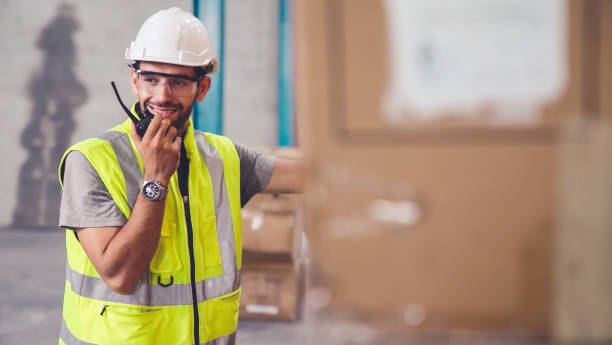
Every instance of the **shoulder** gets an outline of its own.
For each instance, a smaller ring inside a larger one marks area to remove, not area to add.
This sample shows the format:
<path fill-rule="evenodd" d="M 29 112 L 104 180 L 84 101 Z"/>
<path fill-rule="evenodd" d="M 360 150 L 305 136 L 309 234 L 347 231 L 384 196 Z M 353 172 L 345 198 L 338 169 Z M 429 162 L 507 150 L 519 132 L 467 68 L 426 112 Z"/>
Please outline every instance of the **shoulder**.
<path fill-rule="evenodd" d="M 207 132 L 203 132 L 198 130 L 194 130 L 194 137 L 198 140 L 205 140 L 208 144 L 212 145 L 217 148 L 221 146 L 227 147 L 228 146 L 233 146 L 233 142 L 229 138 L 222 135 Z"/>
<path fill-rule="evenodd" d="M 91 138 L 75 143 L 66 150 L 62 158 L 61 165 L 69 153 L 75 151 L 79 151 L 90 160 L 96 160 L 105 159 L 110 156 L 114 156 L 119 151 L 130 151 L 132 150 L 128 134 L 114 131 L 109 131 L 96 138 Z"/>
<path fill-rule="evenodd" d="M 81 152 L 77 150 L 74 150 L 67 153 L 61 163 L 59 174 L 60 183 L 63 188 L 66 181 L 72 181 L 76 179 L 81 180 L 87 179 L 88 181 L 97 180 L 99 179 L 96 171 L 87 157 Z M 88 184 L 80 184 L 84 186 Z"/>
<path fill-rule="evenodd" d="M 74 150 L 76 151 L 71 151 L 66 155 L 64 164 L 67 171 L 72 171 L 93 169 L 90 162 L 82 152 Z"/>
<path fill-rule="evenodd" d="M 103 133 L 97 137 L 89 138 L 76 143 L 69 147 L 66 153 L 76 150 L 81 151 L 85 151 L 98 150 L 102 149 L 106 146 L 110 145 L 114 147 L 125 146 L 129 147 L 130 143 L 129 132 L 127 132 L 120 130 L 120 126 L 117 126 Z"/>
<path fill-rule="evenodd" d="M 202 131 L 194 130 L 194 136 L 196 144 L 205 155 L 218 155 L 225 159 L 225 158 L 238 159 L 237 149 L 231 139 L 224 136 Z"/>
<path fill-rule="evenodd" d="M 249 146 L 233 141 L 233 144 L 236 150 L 241 162 L 249 163 L 253 164 L 257 161 L 269 161 L 273 163 L 275 157 L 265 152 L 263 152 Z"/>
<path fill-rule="evenodd" d="M 62 180 L 64 171 L 66 168 L 68 157 L 78 162 L 85 161 L 91 166 L 96 162 L 103 164 L 118 155 L 125 156 L 129 156 L 130 151 L 132 150 L 128 133 L 113 130 L 109 130 L 98 137 L 85 139 L 70 146 L 64 153 L 60 161 L 59 170 L 60 180 Z M 76 150 L 80 155 L 73 154 Z"/>

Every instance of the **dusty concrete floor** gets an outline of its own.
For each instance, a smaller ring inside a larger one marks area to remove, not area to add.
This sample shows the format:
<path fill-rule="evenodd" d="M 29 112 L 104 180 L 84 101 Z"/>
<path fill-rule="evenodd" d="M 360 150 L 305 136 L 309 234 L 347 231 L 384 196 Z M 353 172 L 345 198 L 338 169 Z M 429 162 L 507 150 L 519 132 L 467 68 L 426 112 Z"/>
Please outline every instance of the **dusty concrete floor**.
<path fill-rule="evenodd" d="M 0 271 L 3 275 L 0 279 L 0 345 L 45 344 L 56 344 L 61 312 L 60 308 L 64 283 L 64 233 L 60 230 L 34 230 L 0 229 Z M 278 322 L 255 320 L 239 320 L 238 345 L 272 345 L 277 344 L 298 345 L 323 344 L 338 345 L 375 344 L 464 345 L 471 344 L 494 345 L 510 345 L 527 344 L 534 345 L 553 344 L 549 339 L 538 337 L 526 337 L 520 334 L 452 334 L 429 337 L 382 336 L 370 328 L 342 319 L 334 319 L 316 320 L 310 313 L 306 313 L 305 320 L 298 322 Z"/>

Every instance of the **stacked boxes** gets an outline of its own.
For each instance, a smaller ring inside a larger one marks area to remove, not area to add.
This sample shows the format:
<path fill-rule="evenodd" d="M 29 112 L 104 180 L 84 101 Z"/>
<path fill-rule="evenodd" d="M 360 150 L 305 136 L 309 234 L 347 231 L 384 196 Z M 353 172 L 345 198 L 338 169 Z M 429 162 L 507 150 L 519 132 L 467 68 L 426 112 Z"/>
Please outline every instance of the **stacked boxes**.
<path fill-rule="evenodd" d="M 260 194 L 253 197 L 242 210 L 243 220 L 243 255 L 242 278 L 242 296 L 240 308 L 240 317 L 285 320 L 295 320 L 299 318 L 300 308 L 303 300 L 304 266 L 302 251 L 303 241 L 302 220 L 302 196 L 295 194 Z M 292 150 L 272 153 L 277 156 L 290 158 L 297 154 Z"/>
<path fill-rule="evenodd" d="M 242 273 L 242 295 L 240 307 L 240 317 L 294 321 L 299 319 L 301 306 L 303 301 L 303 290 L 304 274 L 303 265 L 296 265 L 289 263 L 267 262 L 245 263 Z"/>

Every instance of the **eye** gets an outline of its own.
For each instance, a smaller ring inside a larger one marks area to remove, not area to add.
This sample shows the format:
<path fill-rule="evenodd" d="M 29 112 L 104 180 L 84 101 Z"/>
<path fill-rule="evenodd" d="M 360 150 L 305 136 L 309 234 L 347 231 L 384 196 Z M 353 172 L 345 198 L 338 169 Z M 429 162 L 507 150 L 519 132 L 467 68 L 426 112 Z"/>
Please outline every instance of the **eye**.
<path fill-rule="evenodd" d="M 143 76 L 142 80 L 146 83 L 152 85 L 157 85 L 158 81 L 158 79 L 152 76 Z"/>
<path fill-rule="evenodd" d="M 172 81 L 173 88 L 174 87 L 183 88 L 188 86 L 188 82 L 184 80 L 178 79 L 176 79 Z"/>

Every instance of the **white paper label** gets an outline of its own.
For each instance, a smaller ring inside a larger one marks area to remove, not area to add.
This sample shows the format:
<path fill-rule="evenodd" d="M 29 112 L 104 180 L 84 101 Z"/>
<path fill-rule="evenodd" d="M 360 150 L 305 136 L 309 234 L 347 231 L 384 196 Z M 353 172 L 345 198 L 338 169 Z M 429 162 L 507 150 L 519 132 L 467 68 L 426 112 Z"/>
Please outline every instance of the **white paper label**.
<path fill-rule="evenodd" d="M 384 0 L 389 52 L 388 85 L 382 107 L 389 120 L 396 121 L 404 119 L 419 120 L 435 120 L 447 112 L 459 113 L 468 118 L 473 117 L 483 109 L 491 109 L 490 120 L 493 124 L 513 125 L 533 124 L 539 120 L 539 109 L 543 104 L 556 99 L 564 89 L 567 79 L 566 4 L 564 0 L 534 0 L 530 1 L 500 0 Z"/>
<path fill-rule="evenodd" d="M 276 315 L 280 312 L 279 311 L 278 307 L 273 305 L 265 305 L 247 304 L 245 307 L 246 311 L 250 313 L 259 314 Z"/>

